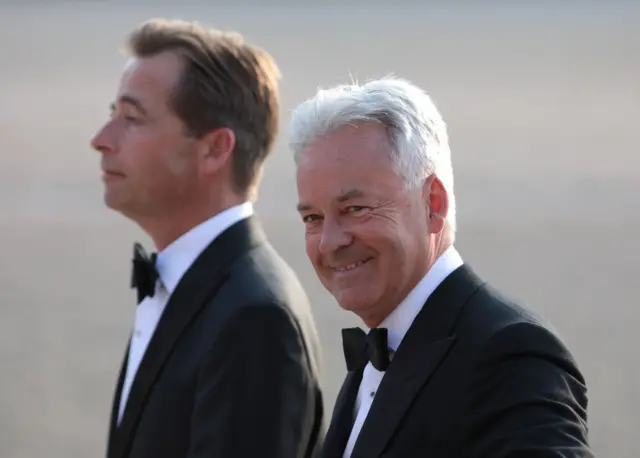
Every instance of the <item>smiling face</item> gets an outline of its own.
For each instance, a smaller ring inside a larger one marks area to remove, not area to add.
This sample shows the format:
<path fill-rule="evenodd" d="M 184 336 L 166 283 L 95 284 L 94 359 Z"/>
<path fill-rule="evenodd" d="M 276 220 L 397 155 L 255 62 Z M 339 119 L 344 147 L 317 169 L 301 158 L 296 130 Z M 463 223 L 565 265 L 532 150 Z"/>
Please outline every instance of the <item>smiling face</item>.
<path fill-rule="evenodd" d="M 442 207 L 444 189 L 438 179 L 429 179 L 423 188 L 407 190 L 404 180 L 396 173 L 390 160 L 391 149 L 385 128 L 377 124 L 367 124 L 354 127 L 345 127 L 329 134 L 304 150 L 300 158 L 297 173 L 299 211 L 306 227 L 306 252 L 321 282 L 344 309 L 354 312 L 370 326 L 377 326 L 406 296 L 426 273 L 430 264 L 430 233 L 442 230 L 437 224 L 430 228 L 429 208 Z"/>

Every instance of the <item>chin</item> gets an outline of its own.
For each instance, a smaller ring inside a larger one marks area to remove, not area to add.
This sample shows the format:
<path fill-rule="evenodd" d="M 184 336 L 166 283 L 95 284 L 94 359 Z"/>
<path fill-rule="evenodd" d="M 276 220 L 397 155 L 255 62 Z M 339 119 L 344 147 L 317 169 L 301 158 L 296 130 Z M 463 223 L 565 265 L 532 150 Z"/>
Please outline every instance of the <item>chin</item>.
<path fill-rule="evenodd" d="M 359 315 L 359 312 L 369 309 L 373 302 L 371 299 L 369 294 L 363 293 L 358 293 L 358 291 L 342 291 L 333 293 L 334 297 L 342 309 Z"/>
<path fill-rule="evenodd" d="M 119 199 L 114 195 L 109 193 L 105 193 L 104 198 L 104 203 L 107 208 L 111 210 L 121 214 L 129 219 L 131 217 L 129 209 L 126 203 L 123 199 Z"/>
<path fill-rule="evenodd" d="M 115 209 L 114 201 L 113 197 L 108 194 L 110 193 L 105 193 L 103 197 L 104 205 L 110 209 Z"/>
<path fill-rule="evenodd" d="M 122 206 L 120 201 L 113 196 L 105 193 L 104 198 L 104 204 L 110 209 L 116 211 L 120 211 Z"/>

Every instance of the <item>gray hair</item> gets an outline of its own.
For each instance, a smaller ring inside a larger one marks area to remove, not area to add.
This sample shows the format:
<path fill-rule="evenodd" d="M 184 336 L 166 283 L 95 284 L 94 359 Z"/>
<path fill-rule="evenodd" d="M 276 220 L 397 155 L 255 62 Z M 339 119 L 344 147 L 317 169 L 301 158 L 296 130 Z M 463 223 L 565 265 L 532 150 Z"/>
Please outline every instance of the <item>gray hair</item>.
<path fill-rule="evenodd" d="M 408 189 L 419 188 L 431 174 L 436 174 L 446 188 L 449 198 L 448 225 L 455 234 L 456 227 L 456 208 L 453 187 L 453 173 L 447 127 L 439 111 L 428 94 L 406 80 L 392 77 L 386 77 L 361 84 L 340 85 L 329 89 L 319 90 L 317 94 L 297 107 L 293 112 L 289 127 L 289 146 L 293 151 L 296 164 L 305 149 L 329 133 L 346 126 L 372 122 L 381 124 L 387 128 L 392 149 L 392 160 L 395 171 L 406 181 Z"/>

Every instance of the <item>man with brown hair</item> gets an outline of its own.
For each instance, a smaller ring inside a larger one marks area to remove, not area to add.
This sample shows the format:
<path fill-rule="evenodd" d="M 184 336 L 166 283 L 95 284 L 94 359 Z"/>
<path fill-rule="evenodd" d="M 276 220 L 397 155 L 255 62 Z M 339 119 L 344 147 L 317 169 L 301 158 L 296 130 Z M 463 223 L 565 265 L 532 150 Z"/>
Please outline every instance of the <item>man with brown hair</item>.
<path fill-rule="evenodd" d="M 137 288 L 138 300 L 135 323 L 114 396 L 107 453 L 108 458 L 239 457 L 314 457 L 323 435 L 322 396 L 318 379 L 319 345 L 308 299 L 295 274 L 270 246 L 253 213 L 252 203 L 265 161 L 277 136 L 279 103 L 277 66 L 269 54 L 244 42 L 241 36 L 209 29 L 183 21 L 153 20 L 141 24 L 128 38 L 130 57 L 122 76 L 110 119 L 92 139 L 92 147 L 101 153 L 106 205 L 137 223 L 152 238 L 157 252 L 149 256 L 139 244 L 134 245 L 132 286 Z"/>

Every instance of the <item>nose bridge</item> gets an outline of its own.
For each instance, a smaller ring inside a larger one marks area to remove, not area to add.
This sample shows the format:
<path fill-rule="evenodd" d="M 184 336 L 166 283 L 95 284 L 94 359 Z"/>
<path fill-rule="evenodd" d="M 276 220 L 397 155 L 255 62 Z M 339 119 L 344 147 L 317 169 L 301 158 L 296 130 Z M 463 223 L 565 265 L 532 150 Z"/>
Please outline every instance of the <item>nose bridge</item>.
<path fill-rule="evenodd" d="M 325 218 L 323 222 L 320 245 L 320 251 L 324 253 L 329 253 L 334 251 L 351 243 L 351 236 L 348 231 L 346 231 L 343 225 L 336 218 Z"/>

